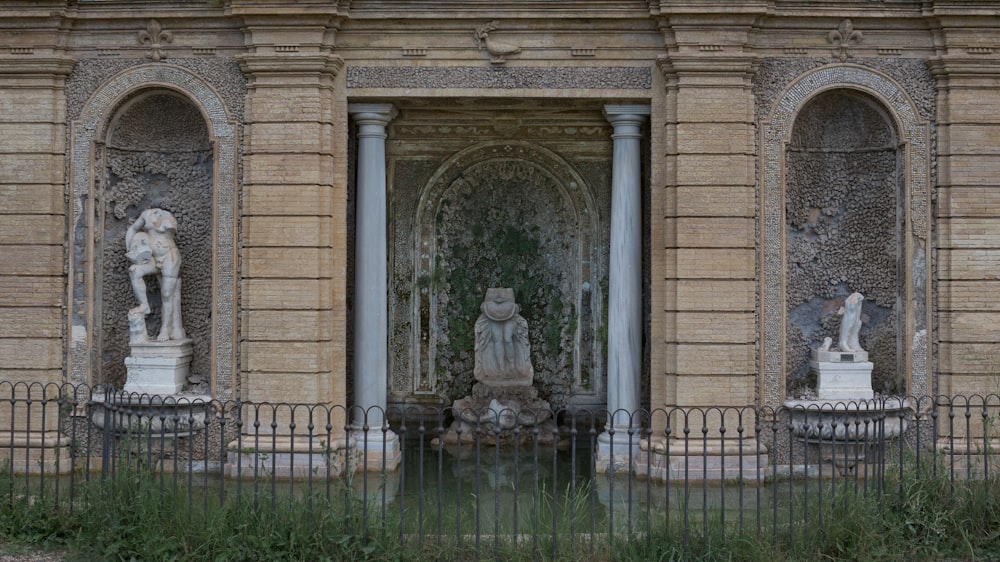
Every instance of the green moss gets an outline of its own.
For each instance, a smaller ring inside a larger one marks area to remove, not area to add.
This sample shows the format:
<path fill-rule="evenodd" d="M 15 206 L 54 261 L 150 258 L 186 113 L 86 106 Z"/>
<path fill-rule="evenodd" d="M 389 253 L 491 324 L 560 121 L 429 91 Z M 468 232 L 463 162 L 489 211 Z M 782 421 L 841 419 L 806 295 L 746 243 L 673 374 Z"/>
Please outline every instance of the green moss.
<path fill-rule="evenodd" d="M 558 363 L 566 333 L 573 334 L 564 323 L 565 303 L 559 287 L 560 279 L 546 264 L 540 230 L 537 226 L 527 226 L 492 220 L 484 210 L 464 235 L 452 240 L 444 266 L 436 269 L 433 278 L 419 281 L 427 286 L 440 289 L 446 294 L 447 304 L 441 318 L 447 326 L 448 341 L 439 348 L 443 365 L 454 370 L 451 375 L 457 384 L 461 373 L 472 371 L 474 352 L 474 327 L 486 289 L 490 287 L 511 287 L 530 328 L 529 335 L 532 345 L 532 360 L 536 367 Z M 450 386 L 452 394 L 459 397 L 467 393 L 466 385 L 455 384 Z"/>

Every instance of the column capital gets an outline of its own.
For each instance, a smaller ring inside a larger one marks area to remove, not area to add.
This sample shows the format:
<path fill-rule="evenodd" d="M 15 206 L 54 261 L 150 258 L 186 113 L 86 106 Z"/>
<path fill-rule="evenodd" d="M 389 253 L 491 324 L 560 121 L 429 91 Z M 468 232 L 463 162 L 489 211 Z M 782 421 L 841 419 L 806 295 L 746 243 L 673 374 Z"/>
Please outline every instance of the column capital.
<path fill-rule="evenodd" d="M 386 103 L 348 103 L 348 113 L 352 115 L 359 124 L 368 125 L 373 125 L 378 124 L 384 127 L 398 115 L 398 111 L 393 104 Z"/>
<path fill-rule="evenodd" d="M 644 121 L 646 116 L 650 115 L 651 111 L 650 106 L 645 104 L 606 104 L 603 109 L 605 117 L 614 125 L 619 121 L 632 120 L 638 120 L 640 123 Z"/>
<path fill-rule="evenodd" d="M 636 104 L 609 104 L 604 106 L 604 114 L 606 118 L 614 127 L 613 139 L 634 138 L 640 138 L 641 135 L 640 128 L 645 121 L 651 110 L 648 105 Z"/>

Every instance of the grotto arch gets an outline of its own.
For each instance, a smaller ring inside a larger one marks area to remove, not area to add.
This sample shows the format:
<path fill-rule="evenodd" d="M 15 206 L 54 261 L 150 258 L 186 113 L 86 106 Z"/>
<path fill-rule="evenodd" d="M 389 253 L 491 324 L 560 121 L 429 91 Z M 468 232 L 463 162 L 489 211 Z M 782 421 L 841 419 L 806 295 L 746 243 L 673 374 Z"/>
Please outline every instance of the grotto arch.
<path fill-rule="evenodd" d="M 69 320 L 68 379 L 74 383 L 120 383 L 125 371 L 116 372 L 122 349 L 127 347 L 127 330 L 121 333 L 124 316 L 118 308 L 131 306 L 132 298 L 120 240 L 127 225 L 146 206 L 160 206 L 175 213 L 179 222 L 178 245 L 181 250 L 185 321 L 196 340 L 190 383 L 220 398 L 232 398 L 238 387 L 235 369 L 236 289 L 236 163 L 235 124 L 217 92 L 201 77 L 186 69 L 162 63 L 140 65 L 124 70 L 102 84 L 86 101 L 70 130 L 71 154 L 69 186 L 71 257 L 69 267 L 71 313 Z"/>
<path fill-rule="evenodd" d="M 795 79 L 775 102 L 768 120 L 762 123 L 762 153 L 759 231 L 761 236 L 759 290 L 761 296 L 759 401 L 771 407 L 781 404 L 793 379 L 802 376 L 802 356 L 836 324 L 836 303 L 851 291 L 871 292 L 873 301 L 865 311 L 874 326 L 867 338 L 884 357 L 879 390 L 901 394 L 926 393 L 929 389 L 930 272 L 928 267 L 931 244 L 928 125 L 920 120 L 913 102 L 896 82 L 870 69 L 853 65 L 832 65 L 816 69 Z"/>
<path fill-rule="evenodd" d="M 416 214 L 417 229 L 410 267 L 411 356 L 409 361 L 414 393 L 455 391 L 450 400 L 468 394 L 472 381 L 472 330 L 487 286 L 512 286 L 529 326 L 536 383 L 543 397 L 557 407 L 568 405 L 576 398 L 593 400 L 602 398 L 604 369 L 602 333 L 607 266 L 601 213 L 591 187 L 567 161 L 555 153 L 536 144 L 518 141 L 490 141 L 462 150 L 441 164 L 420 192 Z"/>

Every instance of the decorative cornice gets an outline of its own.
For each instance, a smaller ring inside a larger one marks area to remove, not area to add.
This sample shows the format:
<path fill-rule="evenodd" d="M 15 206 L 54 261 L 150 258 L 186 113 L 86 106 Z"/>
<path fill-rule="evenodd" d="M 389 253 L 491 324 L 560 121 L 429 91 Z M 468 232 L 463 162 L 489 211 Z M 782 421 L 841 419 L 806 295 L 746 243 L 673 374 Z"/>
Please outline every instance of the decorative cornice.
<path fill-rule="evenodd" d="M 657 66 L 668 80 L 672 78 L 689 75 L 726 75 L 741 74 L 746 78 L 751 78 L 756 73 L 758 57 L 749 55 L 687 54 L 672 54 L 659 55 L 656 62 Z"/>
<path fill-rule="evenodd" d="M 935 77 L 939 79 L 951 77 L 974 77 L 978 76 L 996 78 L 1000 73 L 1000 66 L 995 58 L 979 56 L 950 56 L 933 57 L 926 60 L 927 67 Z"/>
<path fill-rule="evenodd" d="M 16 55 L 11 57 L 0 57 L 0 74 L 36 75 L 53 75 L 64 76 L 69 74 L 77 62 L 69 57 L 47 56 L 32 56 Z"/>
<path fill-rule="evenodd" d="M 344 16 L 349 14 L 352 0 L 296 0 L 292 2 L 285 0 L 230 0 L 227 10 L 227 14 L 246 17 L 261 16 L 270 17 L 305 16 Z"/>
<path fill-rule="evenodd" d="M 244 72 L 251 75 L 276 74 L 313 74 L 318 73 L 336 76 L 345 66 L 344 60 L 338 55 L 328 54 L 304 54 L 291 53 L 287 55 L 248 54 L 237 57 Z"/>

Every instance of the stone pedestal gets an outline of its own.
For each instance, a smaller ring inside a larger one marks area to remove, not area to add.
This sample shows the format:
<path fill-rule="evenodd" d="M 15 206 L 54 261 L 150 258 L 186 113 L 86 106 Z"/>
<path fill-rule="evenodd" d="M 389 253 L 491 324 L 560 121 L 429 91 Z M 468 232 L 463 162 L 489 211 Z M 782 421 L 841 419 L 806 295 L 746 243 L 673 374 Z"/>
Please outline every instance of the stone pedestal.
<path fill-rule="evenodd" d="M 252 480 L 264 478 L 289 479 L 314 479 L 339 478 L 359 470 L 362 460 L 352 455 L 350 440 L 344 436 L 331 439 L 325 435 L 291 435 L 245 434 L 227 445 L 227 457 L 223 472 L 227 477 Z"/>
<path fill-rule="evenodd" d="M 471 444 L 478 440 L 487 444 L 514 444 L 515 434 L 522 443 L 534 438 L 541 444 L 552 444 L 557 434 L 550 403 L 539 398 L 535 387 L 521 385 L 495 386 L 480 382 L 474 385 L 472 395 L 456 400 L 452 407 L 456 420 L 439 441 L 447 446 L 461 442 Z"/>
<path fill-rule="evenodd" d="M 636 473 L 658 482 L 715 481 L 739 480 L 754 481 L 763 479 L 768 473 L 770 456 L 767 450 L 759 444 L 756 438 L 728 439 L 713 438 L 704 440 L 699 438 L 686 442 L 682 439 L 668 439 L 659 437 L 650 439 L 644 438 L 640 443 L 640 449 L 634 463 Z"/>
<path fill-rule="evenodd" d="M 817 396 L 823 400 L 869 400 L 874 398 L 871 380 L 873 363 L 868 361 L 868 355 L 866 351 L 852 352 L 826 351 L 814 351 L 810 366 L 817 374 Z"/>
<path fill-rule="evenodd" d="M 132 343 L 130 356 L 125 359 L 127 370 L 127 380 L 123 390 L 127 393 L 134 393 L 156 395 L 169 395 L 181 392 L 189 374 L 192 353 L 192 339 L 152 342 Z"/>

